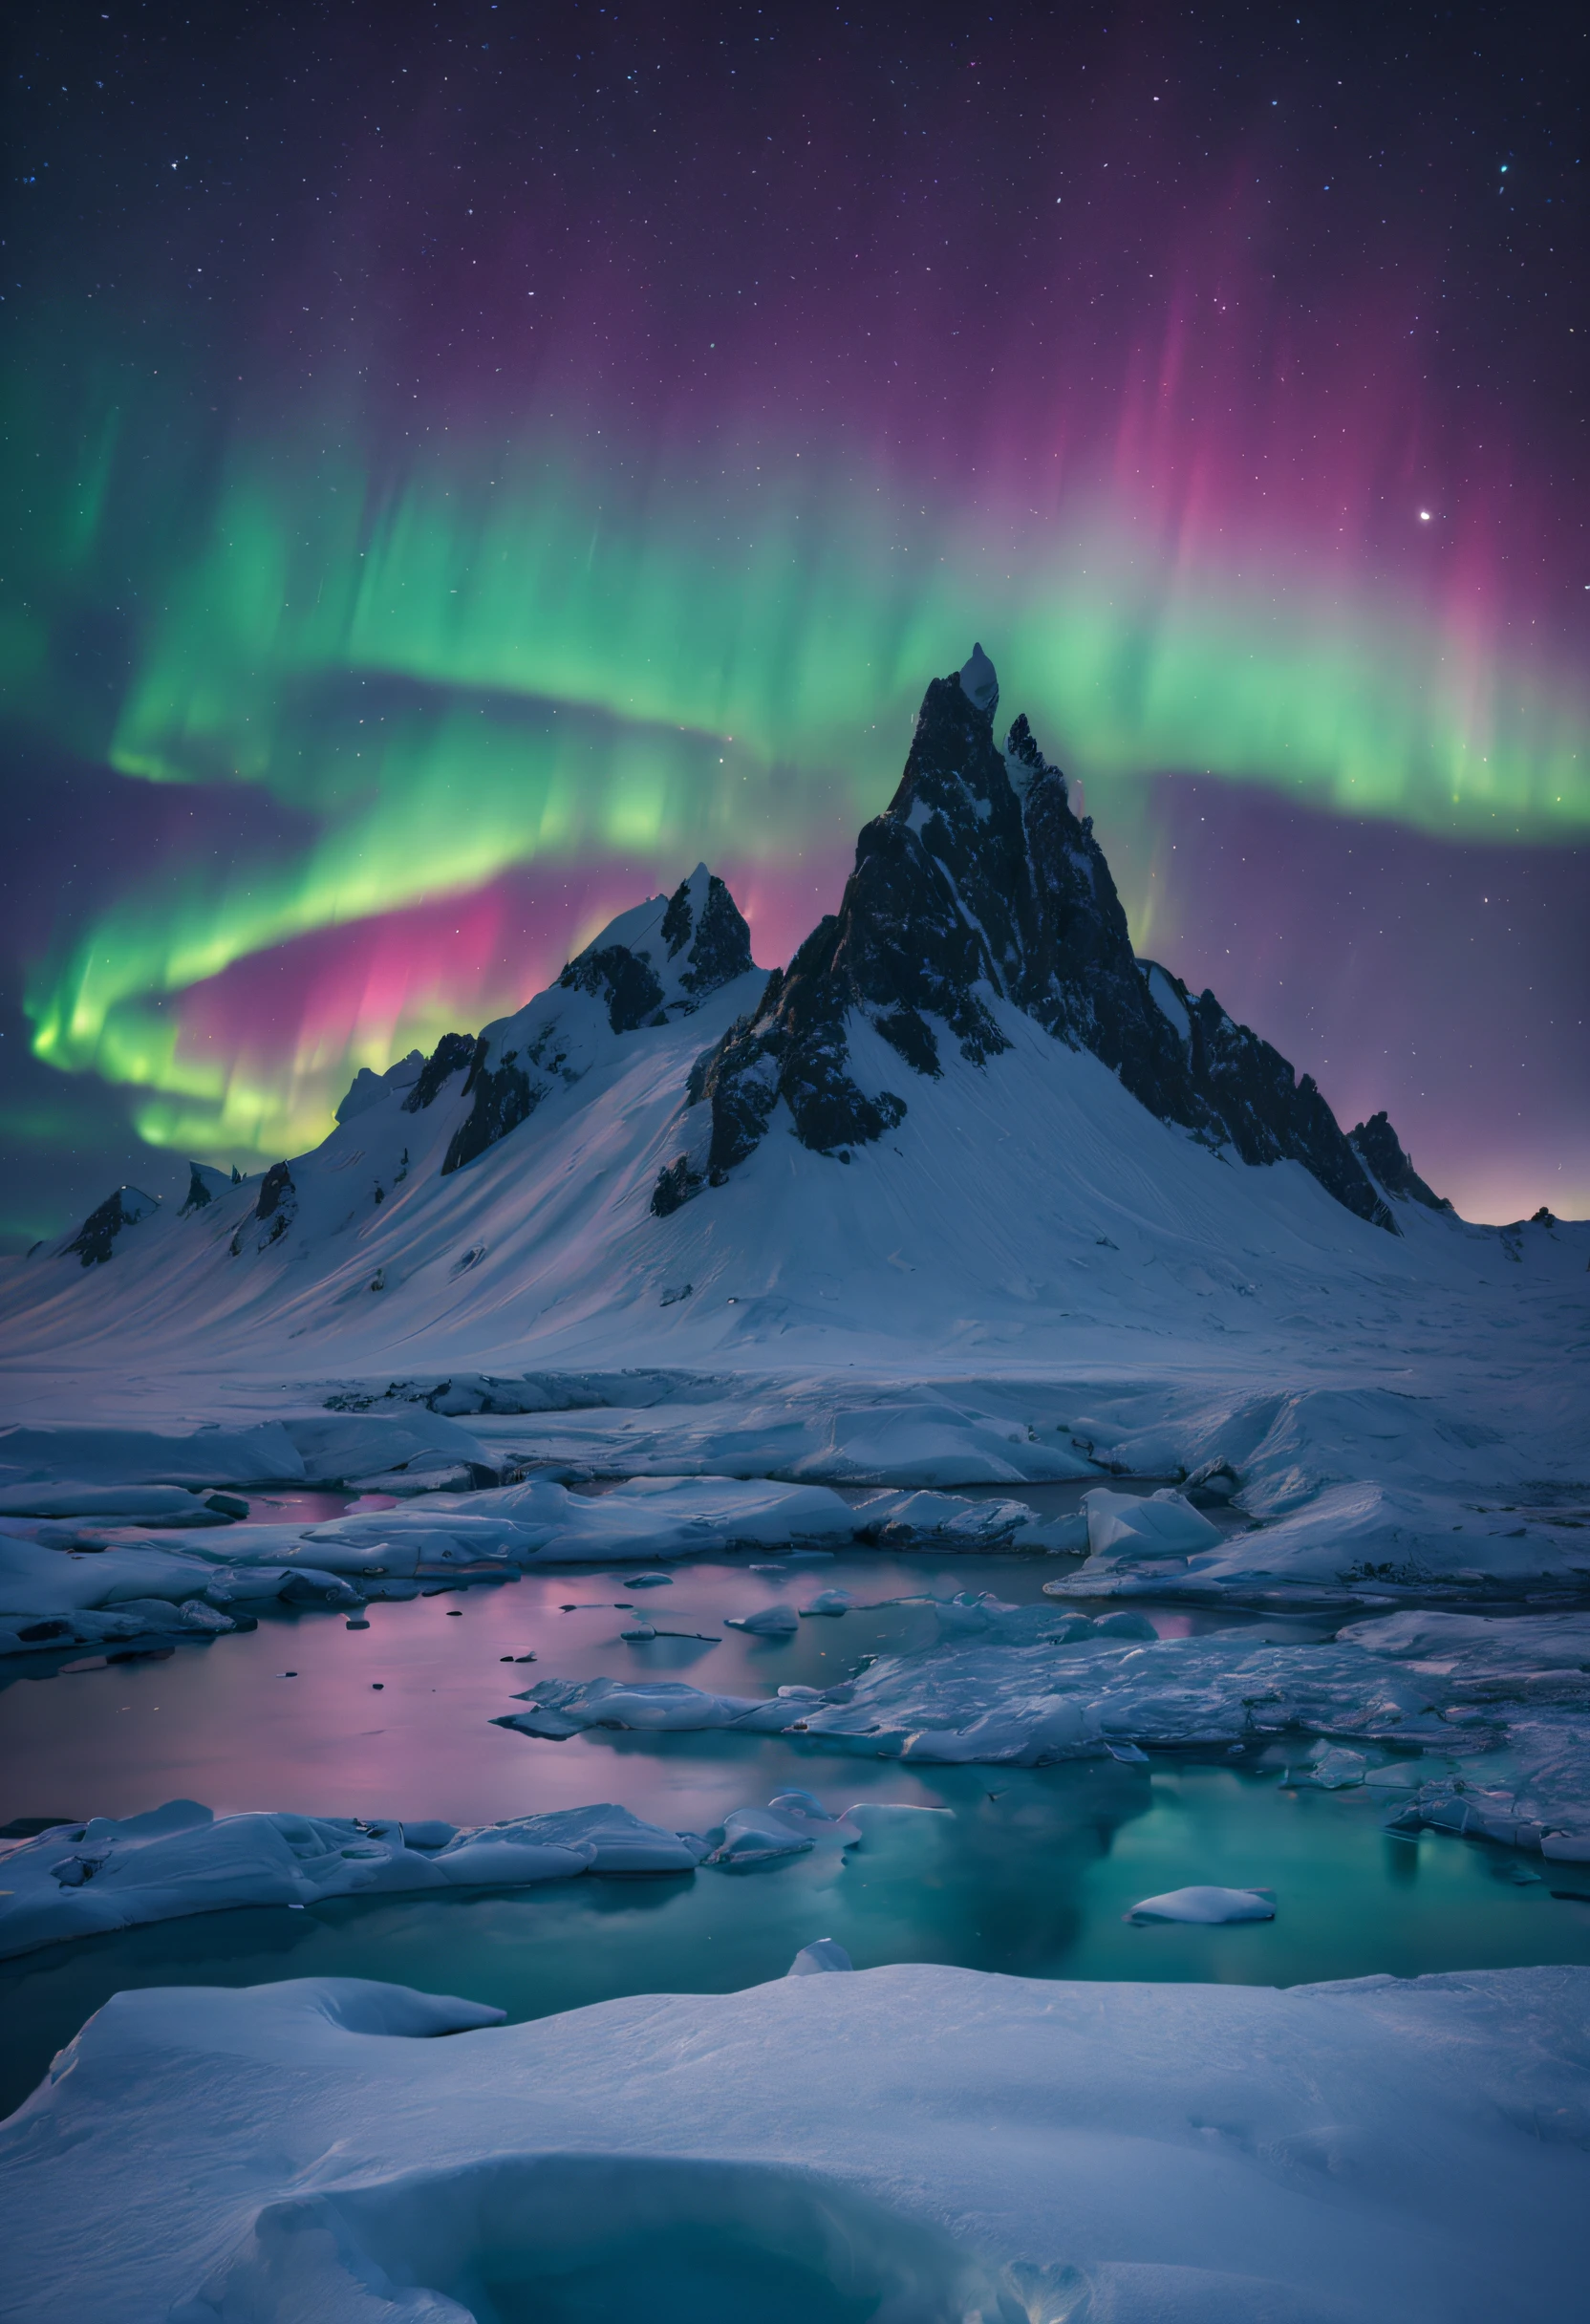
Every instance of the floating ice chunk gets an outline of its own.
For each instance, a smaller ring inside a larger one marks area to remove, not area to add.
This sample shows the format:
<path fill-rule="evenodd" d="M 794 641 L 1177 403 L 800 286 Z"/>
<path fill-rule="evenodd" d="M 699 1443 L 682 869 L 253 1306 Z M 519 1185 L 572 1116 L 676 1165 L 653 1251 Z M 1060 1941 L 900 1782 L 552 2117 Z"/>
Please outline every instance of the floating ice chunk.
<path fill-rule="evenodd" d="M 821 1973 L 853 1971 L 854 1965 L 846 1949 L 833 1938 L 821 1938 L 802 1947 L 795 1956 L 786 1973 L 787 1977 L 802 1977 Z"/>
<path fill-rule="evenodd" d="M 594 1727 L 640 1732 L 705 1732 L 728 1727 L 762 1732 L 782 1732 L 831 1698 L 825 1691 L 800 1687 L 782 1688 L 774 1698 L 720 1695 L 677 1682 L 618 1681 L 602 1677 L 588 1681 L 545 1680 L 522 1698 L 531 1704 L 531 1710 L 500 1717 L 492 1722 L 536 1737 L 561 1739 Z"/>
<path fill-rule="evenodd" d="M 1275 1918 L 1274 1895 L 1269 1890 L 1231 1888 L 1212 1885 L 1192 1885 L 1140 1901 L 1125 1917 L 1131 1922 L 1155 1921 L 1206 1925 L 1265 1921 Z"/>
<path fill-rule="evenodd" d="M 1056 1555 L 1084 1555 L 1090 1549 L 1089 1522 L 1085 1512 L 1079 1512 L 1043 1521 L 1037 1521 L 1019 1527 L 1011 1540 L 1012 1549 Z"/>
<path fill-rule="evenodd" d="M 644 1572 L 625 1578 L 622 1585 L 633 1588 L 638 1587 L 647 1588 L 672 1586 L 674 1577 L 662 1572 Z"/>
<path fill-rule="evenodd" d="M 757 1864 L 809 1852 L 818 1845 L 842 1848 L 855 1845 L 862 1838 L 861 1828 L 847 1816 L 834 1818 L 810 1792 L 797 1789 L 777 1794 L 766 1807 L 735 1810 L 725 1818 L 722 1840 L 707 1861 L 712 1864 L 729 1867 Z"/>
<path fill-rule="evenodd" d="M 799 1628 L 799 1616 L 793 1607 L 785 1603 L 779 1603 L 745 1616 L 725 1618 L 727 1625 L 751 1635 L 770 1637 L 791 1635 Z"/>
<path fill-rule="evenodd" d="M 927 1489 L 897 1494 L 881 1494 L 861 1504 L 854 1515 L 861 1537 L 893 1546 L 916 1545 L 965 1550 L 992 1550 L 1005 1547 L 1033 1523 L 1030 1505 L 1017 1500 L 977 1501 L 952 1493 Z"/>
<path fill-rule="evenodd" d="M 720 1867 L 751 1866 L 811 1851 L 814 1840 L 776 1810 L 750 1808 L 733 1811 L 724 1820 L 722 1840 L 706 1861 Z"/>
<path fill-rule="evenodd" d="M 1096 1488 L 1085 1495 L 1089 1549 L 1095 1558 L 1125 1558 L 1185 1557 L 1218 1546 L 1222 1539 L 1218 1529 L 1172 1489 L 1165 1488 L 1147 1497 L 1136 1497 Z"/>
<path fill-rule="evenodd" d="M 1333 1791 L 1361 1785 L 1364 1781 L 1367 1762 L 1362 1754 L 1343 1748 L 1332 1748 L 1325 1751 L 1314 1765 L 1308 1779 L 1315 1786 Z"/>
<path fill-rule="evenodd" d="M 182 1487 L 161 1485 L 98 1485 L 76 1483 L 40 1484 L 0 1487 L 0 1514 L 61 1517 L 93 1517 L 100 1522 L 147 1523 L 174 1517 L 188 1519 L 205 1515 L 204 1502 Z"/>
<path fill-rule="evenodd" d="M 824 1616 L 839 1616 L 850 1611 L 856 1603 L 849 1591 L 836 1587 L 820 1592 L 801 1612 L 804 1617 Z"/>
<path fill-rule="evenodd" d="M 835 1816 L 827 1809 L 814 1794 L 805 1789 L 790 1788 L 774 1795 L 768 1806 L 789 1818 L 817 1841 L 848 1847 L 856 1843 L 862 1838 L 861 1827 L 854 1821 L 852 1810 L 846 1810 Z"/>
<path fill-rule="evenodd" d="M 606 1803 L 525 1817 L 502 1825 L 461 1830 L 437 1818 L 407 1823 L 254 1813 L 215 1818 L 207 1807 L 181 1799 L 140 1816 L 55 1828 L 5 1852 L 5 1887 L 0 1892 L 0 1957 L 63 1939 L 238 1905 L 305 1904 L 322 1897 L 462 1886 L 517 1887 L 595 1872 L 689 1873 L 706 1853 L 705 1841 L 646 1822 L 622 1806 Z M 819 1808 L 810 1827 L 841 1828 Z"/>

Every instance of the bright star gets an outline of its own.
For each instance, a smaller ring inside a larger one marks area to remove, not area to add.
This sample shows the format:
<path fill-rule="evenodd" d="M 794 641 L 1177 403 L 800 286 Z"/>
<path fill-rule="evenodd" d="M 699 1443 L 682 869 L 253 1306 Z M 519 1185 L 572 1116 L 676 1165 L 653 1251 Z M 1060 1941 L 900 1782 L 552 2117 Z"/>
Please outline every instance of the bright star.
<path fill-rule="evenodd" d="M 1424 522 L 1428 522 L 1431 521 L 1431 512 L 1427 509 L 1421 509 L 1419 512 L 1420 521 Z"/>

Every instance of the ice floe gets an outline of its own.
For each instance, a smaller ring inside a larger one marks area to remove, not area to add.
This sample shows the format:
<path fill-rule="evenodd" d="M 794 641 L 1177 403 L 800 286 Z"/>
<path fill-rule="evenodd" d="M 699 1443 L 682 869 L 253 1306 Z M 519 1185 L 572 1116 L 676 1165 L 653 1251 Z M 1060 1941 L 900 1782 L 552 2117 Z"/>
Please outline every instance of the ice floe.
<path fill-rule="evenodd" d="M 921 1811 L 882 1801 L 832 1813 L 808 1790 L 784 1790 L 764 1805 L 735 1810 L 709 1835 L 670 1831 L 612 1803 L 557 1810 L 463 1829 L 439 1819 L 348 1818 L 261 1813 L 217 1816 L 197 1801 L 176 1800 L 141 1815 L 58 1825 L 33 1838 L 0 1844 L 0 1958 L 79 1936 L 238 1906 L 300 1905 L 336 1897 L 471 1887 L 513 1888 L 592 1874 L 690 1874 L 701 1863 L 741 1869 L 821 1849 L 845 1850 L 860 1843 L 868 1819 Z"/>
<path fill-rule="evenodd" d="M 834 1972 L 853 1971 L 853 1964 L 848 1952 L 835 1939 L 822 1938 L 805 1946 L 797 1952 L 786 1974 L 791 1977 Z"/>
<path fill-rule="evenodd" d="M 1267 1921 L 1275 1918 L 1275 1903 L 1271 1891 L 1194 1884 L 1139 1901 L 1125 1917 L 1131 1922 L 1161 1922 L 1209 1926 Z"/>
<path fill-rule="evenodd" d="M 787 1684 L 770 1697 L 721 1694 L 677 1682 L 541 1679 L 523 1697 L 532 1708 L 496 1722 L 548 1740 L 597 1727 L 681 1732 L 721 1729 L 798 1734 L 849 1754 L 944 1762 L 983 1761 L 1034 1765 L 1103 1754 L 1110 1743 L 1171 1747 L 1252 1742 L 1291 1732 L 1394 1740 L 1403 1746 L 1450 1742 L 1434 1689 L 1357 1645 L 1278 1646 L 1239 1634 L 1159 1639 L 1119 1635 L 1071 1611 L 949 1603 L 950 1616 L 976 1616 L 984 1634 L 878 1659 L 850 1679 L 823 1689 Z"/>
<path fill-rule="evenodd" d="M 53 1541 L 50 1519 L 19 1513 L 0 1517 L 0 1654 L 104 1644 L 103 1615 L 115 1611 L 119 1642 L 227 1626 L 181 1610 L 198 1603 L 235 1621 L 262 1601 L 347 1608 L 367 1599 L 409 1595 L 424 1580 L 501 1579 L 534 1566 L 700 1557 L 776 1547 L 797 1558 L 884 1540 L 891 1549 L 981 1552 L 1025 1546 L 1033 1514 L 1023 1503 L 974 1501 L 942 1494 L 880 1492 L 852 1504 L 826 1487 L 705 1477 L 634 1479 L 603 1494 L 578 1493 L 542 1476 L 508 1487 L 459 1495 L 429 1493 L 400 1507 L 355 1511 L 322 1521 L 235 1523 L 207 1511 L 200 1534 L 183 1534 L 181 1549 L 140 1528 L 170 1525 L 179 1511 L 140 1517 L 94 1549 Z M 35 1500 L 90 1501 L 99 1487 L 23 1495 Z M 166 1495 L 199 1507 L 175 1488 L 141 1488 L 166 1512 Z M 764 1613 L 745 1618 L 758 1629 L 796 1626 L 793 1610 L 786 1625 Z M 646 1571 L 626 1586 L 655 1587 L 668 1577 Z M 133 1600 L 146 1602 L 138 1617 L 121 1610 Z"/>
<path fill-rule="evenodd" d="M 1180 2324 L 1478 2324 L 1497 2316 L 1571 2315 L 1582 2298 L 1582 2221 L 1589 2199 L 1583 2040 L 1590 1971 L 1543 1969 L 1299 1988 L 1054 1982 L 906 1965 L 842 1974 L 793 1974 L 741 1993 L 634 1997 L 507 2028 L 488 2006 L 353 1980 L 122 1991 L 92 2018 L 0 2137 L 0 2224 L 9 2313 L 22 2324 L 119 2324 L 271 2316 L 278 2324 L 546 2313 L 578 2288 L 591 2314 L 924 2317 L 949 2324 L 1162 2318 Z"/>

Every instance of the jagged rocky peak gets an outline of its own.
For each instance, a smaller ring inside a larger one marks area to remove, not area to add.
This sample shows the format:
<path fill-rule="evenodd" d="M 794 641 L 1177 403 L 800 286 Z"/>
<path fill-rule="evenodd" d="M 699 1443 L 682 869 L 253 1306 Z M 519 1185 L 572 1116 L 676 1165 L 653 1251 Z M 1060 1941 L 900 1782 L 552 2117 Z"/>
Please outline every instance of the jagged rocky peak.
<path fill-rule="evenodd" d="M 351 1087 L 335 1110 L 334 1119 L 339 1124 L 345 1124 L 365 1112 L 394 1092 L 408 1089 L 419 1079 L 426 1064 L 422 1051 L 416 1049 L 378 1075 L 367 1066 L 359 1068 Z"/>
<path fill-rule="evenodd" d="M 620 915 L 562 971 L 560 986 L 595 995 L 607 1005 L 611 1030 L 616 1034 L 689 1013 L 710 994 L 752 967 L 749 929 L 724 882 L 701 863 L 669 897 L 656 896 Z"/>
<path fill-rule="evenodd" d="M 90 1214 L 74 1236 L 59 1246 L 61 1256 L 76 1256 L 84 1268 L 108 1261 L 112 1257 L 116 1239 L 123 1230 L 151 1216 L 161 1207 L 159 1199 L 125 1184 L 114 1192 Z"/>
<path fill-rule="evenodd" d="M 1024 715 L 996 742 L 997 672 L 979 643 L 960 671 L 928 685 L 900 783 L 887 809 L 864 828 L 838 913 L 823 919 L 785 970 L 771 977 L 758 1006 L 696 1065 L 684 1124 L 686 1145 L 660 1174 L 653 1208 L 665 1216 L 706 1183 L 718 1183 L 756 1149 L 782 1102 L 802 1143 L 844 1162 L 904 1118 L 911 1075 L 937 1077 L 947 1039 L 971 1065 L 988 1067 L 1008 1045 L 992 1003 L 1013 1004 L 1068 1044 L 1096 1054 L 1152 1113 L 1252 1165 L 1295 1158 L 1359 1216 L 1395 1231 L 1391 1215 L 1316 1087 L 1205 993 L 1194 1001 L 1177 978 L 1134 957 L 1125 914 L 1090 818 L 1074 815 L 1064 773 L 1046 760 Z M 865 1019 L 900 1061 L 887 1086 L 858 1078 L 850 1042 Z"/>
<path fill-rule="evenodd" d="M 521 1124 L 552 1090 L 577 1082 L 615 1038 L 664 1025 L 693 1013 L 714 993 L 753 971 L 749 930 L 725 883 L 701 863 L 670 895 L 657 894 L 615 918 L 565 967 L 556 984 L 511 1016 L 489 1024 L 470 1047 L 462 1093 L 473 1104 L 450 1142 L 442 1166 L 443 1175 L 466 1165 Z M 415 1107 L 440 1055 L 439 1049 L 407 1103 Z M 456 1068 L 457 1051 L 450 1053 L 449 1071 Z"/>
<path fill-rule="evenodd" d="M 1411 1199 L 1430 1209 L 1450 1212 L 1454 1208 L 1450 1199 L 1437 1195 L 1416 1172 L 1410 1157 L 1403 1148 L 1384 1109 L 1354 1128 L 1348 1136 L 1352 1146 L 1386 1193 L 1398 1199 Z"/>
<path fill-rule="evenodd" d="M 190 1159 L 190 1179 L 186 1195 L 178 1215 L 187 1216 L 208 1207 L 217 1196 L 228 1191 L 237 1180 L 235 1166 L 232 1173 Z"/>
<path fill-rule="evenodd" d="M 972 654 L 958 674 L 960 685 L 975 707 L 986 716 L 991 725 L 998 710 L 999 689 L 995 666 L 979 642 L 975 642 Z"/>

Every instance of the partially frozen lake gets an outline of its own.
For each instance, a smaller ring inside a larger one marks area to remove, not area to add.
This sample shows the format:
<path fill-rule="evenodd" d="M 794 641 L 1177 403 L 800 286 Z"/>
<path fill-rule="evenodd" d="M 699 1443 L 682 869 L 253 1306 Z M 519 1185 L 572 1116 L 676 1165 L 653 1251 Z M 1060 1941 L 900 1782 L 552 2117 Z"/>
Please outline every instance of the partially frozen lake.
<path fill-rule="evenodd" d="M 1445 1835 L 1389 1836 L 1380 1826 L 1385 1802 L 1362 1789 L 1334 1794 L 1284 1784 L 1279 1766 L 1242 1771 L 1179 1754 L 1041 1768 L 913 1766 L 831 1756 L 784 1735 L 589 1733 L 559 1745 L 491 1726 L 535 1671 L 674 1675 L 727 1690 L 827 1682 L 871 1655 L 929 1640 L 932 1612 L 907 1603 L 804 1622 L 787 1642 L 726 1629 L 723 1617 L 783 1601 L 802 1604 L 834 1582 L 868 1600 L 977 1588 L 1033 1603 L 1060 1565 L 1042 1558 L 859 1556 L 680 1563 L 664 1586 L 628 1587 L 615 1572 L 532 1572 L 518 1582 L 368 1607 L 368 1628 L 349 1630 L 340 1617 L 271 1615 L 246 1635 L 12 1685 L 0 1694 L 0 1752 L 7 1815 L 127 1814 L 184 1794 L 225 1810 L 311 1805 L 314 1812 L 484 1820 L 610 1798 L 667 1826 L 702 1829 L 792 1783 L 813 1788 L 831 1809 L 863 1797 L 951 1809 L 871 1831 L 860 1850 L 797 1859 L 757 1873 L 587 1879 L 508 1894 L 407 1897 L 213 1914 L 57 1946 L 0 1969 L 0 2110 L 18 2102 L 56 2050 L 113 1990 L 131 1986 L 339 1974 L 382 1978 L 493 2002 L 520 2019 L 635 1991 L 729 1990 L 781 1974 L 802 1944 L 834 1935 L 860 1966 L 920 1960 L 1025 1975 L 1271 1983 L 1590 1959 L 1590 1877 Z M 1277 1920 L 1239 1927 L 1128 1927 L 1121 1917 L 1137 1899 L 1199 1881 L 1276 1889 Z M 1239 1616 L 1175 1609 L 1153 1617 L 1165 1632 L 1231 1625 Z M 706 1634 L 632 1646 L 620 1635 L 641 1609 L 652 1625 Z M 1329 1625 L 1269 1619 L 1255 1628 L 1303 1640 Z"/>

